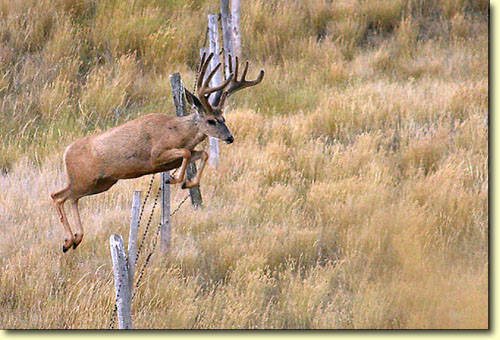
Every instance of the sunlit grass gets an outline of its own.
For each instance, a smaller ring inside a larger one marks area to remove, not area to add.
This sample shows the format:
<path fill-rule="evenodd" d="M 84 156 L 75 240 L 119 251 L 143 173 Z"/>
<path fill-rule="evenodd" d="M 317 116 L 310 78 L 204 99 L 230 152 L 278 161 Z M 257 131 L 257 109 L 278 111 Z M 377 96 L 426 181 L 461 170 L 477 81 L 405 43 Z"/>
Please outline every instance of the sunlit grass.
<path fill-rule="evenodd" d="M 155 254 L 132 306 L 135 328 L 488 328 L 488 1 L 289 1 L 260 1 L 242 2 L 243 55 L 251 61 L 248 79 L 257 75 L 259 68 L 267 71 L 263 83 L 230 99 L 225 116 L 236 142 L 222 146 L 219 170 L 207 168 L 201 186 L 205 209 L 193 210 L 187 202 L 173 218 L 172 249 L 168 255 Z M 114 232 L 127 238 L 132 190 L 146 190 L 150 177 L 120 182 L 108 192 L 82 199 L 80 207 L 86 235 L 79 249 L 62 254 L 62 228 L 48 194 L 64 185 L 62 154 L 66 145 L 82 136 L 95 133 L 150 112 L 174 113 L 168 74 L 181 71 L 185 86 L 192 88 L 207 15 L 217 10 L 219 1 L 0 1 L 0 192 L 0 328 L 108 328 L 113 302 L 113 283 L 108 238 Z M 187 192 L 173 187 L 173 207 Z M 152 231 L 160 219 L 155 215 Z"/>

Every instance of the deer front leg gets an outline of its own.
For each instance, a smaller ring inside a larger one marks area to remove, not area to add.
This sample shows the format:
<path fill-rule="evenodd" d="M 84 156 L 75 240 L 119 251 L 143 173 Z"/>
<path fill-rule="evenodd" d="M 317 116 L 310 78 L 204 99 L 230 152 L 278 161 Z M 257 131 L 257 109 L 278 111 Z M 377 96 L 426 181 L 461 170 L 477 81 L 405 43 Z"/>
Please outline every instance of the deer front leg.
<path fill-rule="evenodd" d="M 152 159 L 153 167 L 158 167 L 162 165 L 173 161 L 177 159 L 182 158 L 182 162 L 178 176 L 170 179 L 169 183 L 172 184 L 180 183 L 184 181 L 186 169 L 190 161 L 191 157 L 191 152 L 186 149 L 168 149 L 170 150 L 165 150 L 157 154 L 153 152 Z"/>
<path fill-rule="evenodd" d="M 191 153 L 192 157 L 191 158 L 191 162 L 193 162 L 197 160 L 197 159 L 201 159 L 200 166 L 200 168 L 196 175 L 194 179 L 191 180 L 186 182 L 182 185 L 182 189 L 191 188 L 192 188 L 199 185 L 200 179 L 201 177 L 207 161 L 209 157 L 207 153 L 207 152 L 203 151 L 194 151 Z"/>

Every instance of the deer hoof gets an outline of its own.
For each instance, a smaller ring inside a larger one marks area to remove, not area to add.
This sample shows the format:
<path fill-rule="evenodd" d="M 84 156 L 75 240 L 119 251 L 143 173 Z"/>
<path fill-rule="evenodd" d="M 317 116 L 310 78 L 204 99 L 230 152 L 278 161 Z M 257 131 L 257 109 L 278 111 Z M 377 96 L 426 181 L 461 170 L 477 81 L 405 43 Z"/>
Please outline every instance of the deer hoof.
<path fill-rule="evenodd" d="M 79 245 L 81 242 L 82 241 L 78 242 L 73 242 L 72 247 L 74 249 L 76 249 Z"/>
<path fill-rule="evenodd" d="M 76 248 L 81 242 L 83 238 L 83 234 L 76 233 L 74 234 L 73 243 L 73 249 L 77 249 Z"/>
<path fill-rule="evenodd" d="M 174 184 L 176 183 L 175 179 L 176 178 L 171 175 L 169 175 L 169 176 L 166 180 L 165 178 L 165 183 L 168 184 Z"/>
<path fill-rule="evenodd" d="M 63 253 L 67 252 L 74 244 L 72 240 L 65 239 L 64 241 L 63 248 Z"/>

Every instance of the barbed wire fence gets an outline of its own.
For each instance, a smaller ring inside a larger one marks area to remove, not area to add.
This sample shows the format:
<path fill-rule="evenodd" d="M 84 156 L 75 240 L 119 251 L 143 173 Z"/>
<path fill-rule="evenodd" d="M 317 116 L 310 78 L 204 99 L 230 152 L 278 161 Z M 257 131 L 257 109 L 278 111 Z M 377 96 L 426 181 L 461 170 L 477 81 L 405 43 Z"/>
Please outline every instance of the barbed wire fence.
<path fill-rule="evenodd" d="M 137 236 L 137 231 L 140 225 L 140 220 L 150 194 L 154 177 L 153 175 L 144 201 L 141 208 L 141 213 L 136 220 L 134 217 L 138 209 L 134 209 L 140 204 L 141 191 L 135 191 L 133 196 L 131 230 L 129 239 L 128 256 L 125 250 L 122 236 L 115 234 L 111 235 L 110 239 L 110 243 L 113 265 L 115 288 L 115 303 L 110 317 L 109 328 L 114 329 L 117 317 L 120 329 L 132 329 L 131 308 L 131 304 L 144 277 L 145 272 L 152 257 L 155 252 L 158 241 L 158 237 L 163 223 L 159 223 L 156 232 L 152 237 L 152 243 L 151 248 L 145 259 L 139 272 L 135 284 L 133 284 L 135 264 L 139 258 L 144 247 L 151 223 L 161 190 L 161 186 L 157 191 L 149 217 L 136 253 L 132 245 L 136 243 L 137 239 L 134 240 L 132 235 Z M 169 218 L 176 214 L 189 197 L 189 193 L 180 202 Z"/>
<path fill-rule="evenodd" d="M 128 249 L 126 254 L 122 236 L 115 234 L 110 236 L 110 246 L 113 264 L 115 288 L 115 302 L 110 316 L 109 329 L 115 329 L 117 318 L 119 329 L 133 329 L 132 314 L 132 302 L 145 275 L 146 270 L 155 251 L 160 236 L 162 252 L 168 252 L 171 246 L 171 217 L 176 214 L 190 196 L 193 208 L 198 208 L 202 206 L 202 199 L 199 187 L 190 188 L 189 193 L 180 201 L 175 209 L 171 213 L 170 206 L 170 186 L 169 181 L 176 170 L 172 174 L 168 171 L 161 173 L 161 184 L 156 192 L 149 216 L 143 231 L 140 242 L 137 247 L 137 236 L 146 205 L 151 195 L 155 176 L 152 175 L 144 200 L 141 205 L 141 191 L 134 191 L 133 197 Z M 241 35 L 239 30 L 240 6 L 240 0 L 232 0 L 230 14 L 229 0 L 221 0 L 220 14 L 208 14 L 208 23 L 203 44 L 200 53 L 214 53 L 211 68 L 215 67 L 221 55 L 224 67 L 215 77 L 213 86 L 219 85 L 222 81 L 222 74 L 227 78 L 227 60 L 230 55 L 234 56 L 241 54 Z M 185 116 L 189 114 L 184 99 L 184 87 L 179 73 L 172 73 L 170 78 L 176 116 Z M 134 284 L 136 264 L 145 246 L 156 207 L 161 196 L 161 217 L 155 233 L 151 238 L 151 244 L 150 251 L 146 256 Z M 216 141 L 210 141 L 210 158 L 213 162 L 212 166 L 217 168 L 219 157 L 219 149 Z M 185 174 L 189 181 L 195 176 L 197 171 L 194 163 L 190 163 Z M 219 31 L 218 22 L 221 22 L 222 34 L 222 44 L 219 44 Z M 198 73 L 196 73 L 193 92 L 195 93 Z"/>
<path fill-rule="evenodd" d="M 131 310 L 131 303 L 144 276 L 147 267 L 156 249 L 159 234 L 161 237 L 162 249 L 165 253 L 170 248 L 171 228 L 171 217 L 176 214 L 190 196 L 192 204 L 195 208 L 201 207 L 202 201 L 199 187 L 189 189 L 189 193 L 181 200 L 176 209 L 170 212 L 170 186 L 169 181 L 178 169 L 171 174 L 167 171 L 161 174 L 161 183 L 155 195 L 153 204 L 138 247 L 136 247 L 138 230 L 143 217 L 146 204 L 151 195 L 155 175 L 152 174 L 142 206 L 140 202 L 141 193 L 137 191 L 133 195 L 132 212 L 129 237 L 128 257 L 125 251 L 122 236 L 114 234 L 110 236 L 110 246 L 112 255 L 116 296 L 114 307 L 111 313 L 109 328 L 114 329 L 117 317 L 120 329 L 132 329 Z M 152 239 L 151 249 L 144 261 L 135 284 L 133 284 L 135 266 L 143 249 L 160 196 L 162 197 L 161 204 L 161 220 Z M 184 116 L 188 114 L 185 103 L 182 82 L 179 72 L 170 75 L 173 96 L 177 116 Z M 196 174 L 196 167 L 192 162 L 187 170 L 187 180 L 193 178 Z"/>

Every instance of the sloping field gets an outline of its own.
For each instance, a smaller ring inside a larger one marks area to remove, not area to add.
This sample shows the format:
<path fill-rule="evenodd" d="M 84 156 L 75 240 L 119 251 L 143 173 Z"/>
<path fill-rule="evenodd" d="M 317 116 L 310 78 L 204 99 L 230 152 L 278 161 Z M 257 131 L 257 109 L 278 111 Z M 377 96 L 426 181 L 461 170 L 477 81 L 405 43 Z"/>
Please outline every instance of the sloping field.
<path fill-rule="evenodd" d="M 236 142 L 222 146 L 219 170 L 208 168 L 201 182 L 204 209 L 196 212 L 186 203 L 173 218 L 173 250 L 167 255 L 155 254 L 132 306 L 135 328 L 488 328 L 488 1 L 407 0 L 341 1 L 242 1 L 243 56 L 251 61 L 250 79 L 262 68 L 267 72 L 262 84 L 231 97 L 225 116 Z M 113 232 L 127 237 L 132 190 L 146 190 L 151 177 L 122 181 L 106 193 L 82 199 L 80 208 L 86 236 L 78 249 L 62 254 L 62 229 L 49 195 L 65 183 L 62 156 L 65 146 L 79 137 L 101 131 L 152 111 L 174 115 L 168 74 L 180 71 L 187 87 L 192 87 L 206 25 L 206 14 L 218 12 L 219 1 L 81 0 L 1 1 L 0 13 L 0 328 L 108 328 L 115 299 L 108 239 Z M 187 193 L 178 186 L 172 188 L 174 207 Z M 159 213 L 153 219 L 153 230 L 159 221 Z M 158 175 L 152 192 L 160 185 Z"/>

